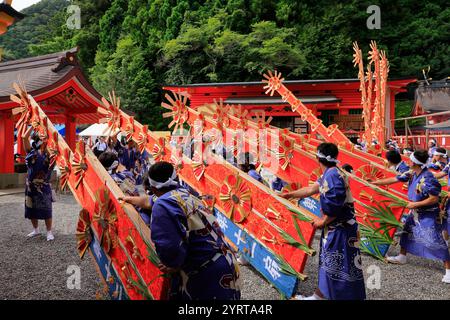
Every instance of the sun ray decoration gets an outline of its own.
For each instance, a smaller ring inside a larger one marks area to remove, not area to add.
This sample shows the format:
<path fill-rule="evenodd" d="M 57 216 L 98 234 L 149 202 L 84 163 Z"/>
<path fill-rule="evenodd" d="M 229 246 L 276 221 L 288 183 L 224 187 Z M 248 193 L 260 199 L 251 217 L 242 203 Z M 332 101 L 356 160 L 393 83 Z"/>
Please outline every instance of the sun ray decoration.
<path fill-rule="evenodd" d="M 61 173 L 60 180 L 60 182 L 61 190 L 65 190 L 68 184 L 69 179 L 72 168 L 71 161 L 70 163 L 71 152 L 69 148 L 65 148 L 62 152 L 61 157 L 59 157 L 58 162 L 58 166 Z"/>
<path fill-rule="evenodd" d="M 369 182 L 385 178 L 385 175 L 381 170 L 374 166 L 370 164 L 367 164 L 362 166 L 355 171 L 355 175 Z"/>
<path fill-rule="evenodd" d="M 132 140 L 132 139 L 134 132 L 134 117 L 130 116 L 132 117 L 129 117 L 125 126 L 124 132 L 126 137 L 126 141 L 128 142 L 128 141 Z"/>
<path fill-rule="evenodd" d="M 192 166 L 194 175 L 197 180 L 200 181 L 204 174 L 207 166 L 208 165 L 206 159 L 204 159 L 202 155 L 204 153 L 195 152 L 192 161 Z"/>
<path fill-rule="evenodd" d="M 180 127 L 182 127 L 184 123 L 188 120 L 189 112 L 188 114 L 187 103 L 189 97 L 187 93 L 177 93 L 172 91 L 173 99 L 169 93 L 165 93 L 165 97 L 170 103 L 163 102 L 162 107 L 171 111 L 163 113 L 163 118 L 173 117 L 173 118 L 168 127 L 170 128 L 175 124 L 174 131 L 175 131 Z"/>
<path fill-rule="evenodd" d="M 108 134 L 114 134 L 119 130 L 121 123 L 120 99 L 120 98 L 116 96 L 114 91 L 111 92 L 109 92 L 109 101 L 103 97 L 101 99 L 103 106 L 98 108 L 98 112 L 100 112 L 106 116 L 98 121 L 101 123 L 107 123 L 108 127 Z"/>
<path fill-rule="evenodd" d="M 42 120 L 39 113 L 38 108 L 38 107 L 34 105 L 34 107 L 32 104 L 31 108 L 32 110 L 30 124 L 31 122 L 31 125 L 35 131 L 39 131 L 39 129 L 41 125 Z"/>
<path fill-rule="evenodd" d="M 117 213 L 115 209 L 114 205 L 110 198 L 110 193 L 109 188 L 103 187 L 95 193 L 95 206 L 93 218 L 93 221 L 97 223 L 100 228 L 100 245 L 104 248 L 105 252 L 109 254 L 110 250 L 118 246 L 118 238 L 116 222 L 117 222 Z"/>
<path fill-rule="evenodd" d="M 214 101 L 215 110 L 212 110 L 212 117 L 214 121 L 216 121 L 218 129 L 222 131 L 230 126 L 230 120 L 229 115 L 231 112 L 232 107 L 228 104 L 224 105 L 223 100 L 221 97 L 218 102 L 215 98 L 213 101 Z"/>
<path fill-rule="evenodd" d="M 82 260 L 92 240 L 91 229 L 91 221 L 90 216 L 88 210 L 83 208 L 80 212 L 76 230 L 77 244 L 77 249 L 80 257 Z"/>
<path fill-rule="evenodd" d="M 364 135 L 365 141 L 372 141 L 371 132 L 371 118 L 370 101 L 367 96 L 365 75 L 362 55 L 362 51 L 359 47 L 357 42 L 354 42 L 353 45 L 354 55 L 353 53 L 354 60 L 353 58 L 354 67 L 358 65 L 358 78 L 360 81 L 360 86 L 359 90 L 361 93 L 361 104 L 363 109 L 362 116 L 364 122 L 364 126 L 365 130 Z M 370 66 L 368 66 L 368 70 L 370 70 Z"/>
<path fill-rule="evenodd" d="M 40 120 L 39 126 L 37 127 L 37 131 L 40 137 L 48 137 L 48 118 L 49 117 L 45 116 Z"/>
<path fill-rule="evenodd" d="M 270 94 L 270 96 L 273 96 L 276 90 L 277 90 L 281 87 L 281 83 L 286 79 L 282 78 L 281 77 L 281 73 L 275 70 L 274 75 L 271 70 L 268 70 L 268 74 L 262 74 L 265 79 L 265 81 L 263 78 L 262 82 L 267 84 L 263 87 L 266 91 L 265 94 Z"/>
<path fill-rule="evenodd" d="M 136 143 L 137 141 L 138 148 L 141 154 L 144 152 L 148 139 L 148 126 L 146 125 L 144 125 L 139 133 L 138 137 Z"/>
<path fill-rule="evenodd" d="M 292 158 L 293 158 L 294 144 L 294 140 L 289 138 L 284 135 L 280 135 L 279 144 L 277 153 L 277 157 L 279 160 L 280 165 L 283 170 L 287 170 L 286 169 L 290 163 Z"/>
<path fill-rule="evenodd" d="M 266 129 L 270 127 L 270 124 L 273 119 L 273 117 L 271 116 L 266 119 L 265 111 L 261 111 L 259 112 L 255 112 L 255 118 L 253 121 L 257 123 L 259 129 Z"/>
<path fill-rule="evenodd" d="M 12 115 L 14 116 L 20 114 L 19 120 L 17 122 L 15 127 L 18 129 L 17 136 L 22 137 L 27 129 L 27 127 L 31 119 L 33 114 L 33 110 L 31 106 L 31 102 L 30 101 L 24 85 L 20 85 L 16 83 L 13 83 L 13 88 L 17 91 L 18 96 L 11 94 L 10 96 L 10 100 L 18 104 L 19 106 L 12 109 Z"/>
<path fill-rule="evenodd" d="M 57 131 L 53 131 L 49 140 L 48 145 L 48 149 L 50 156 L 50 167 L 54 166 L 53 165 L 56 161 L 59 155 L 59 141 L 58 139 L 59 135 Z"/>
<path fill-rule="evenodd" d="M 153 158 L 156 162 L 163 161 L 166 154 L 165 151 L 165 146 L 166 142 L 164 138 L 163 137 L 159 137 L 154 145 L 151 153 Z"/>
<path fill-rule="evenodd" d="M 247 217 L 252 209 L 251 198 L 251 191 L 246 182 L 238 175 L 230 175 L 226 177 L 224 182 L 221 187 L 219 199 L 223 204 L 226 216 L 231 219 L 235 222 L 239 223 L 243 222 Z"/>
<path fill-rule="evenodd" d="M 83 180 L 84 178 L 85 173 L 87 169 L 87 165 L 85 161 L 85 144 L 83 140 L 78 140 L 76 146 L 76 150 L 73 157 L 72 163 L 72 167 L 74 175 L 76 178 L 75 189 L 77 189 Z"/>
<path fill-rule="evenodd" d="M 248 128 L 249 113 L 248 110 L 244 109 L 241 105 L 236 105 L 238 106 L 232 106 L 232 111 L 234 116 L 239 119 L 239 122 L 236 128 L 237 129 L 247 130 Z"/>
<path fill-rule="evenodd" d="M 169 160 L 173 165 L 177 172 L 183 168 L 183 150 L 181 146 L 177 146 L 177 147 L 172 149 L 171 154 L 170 160 Z"/>

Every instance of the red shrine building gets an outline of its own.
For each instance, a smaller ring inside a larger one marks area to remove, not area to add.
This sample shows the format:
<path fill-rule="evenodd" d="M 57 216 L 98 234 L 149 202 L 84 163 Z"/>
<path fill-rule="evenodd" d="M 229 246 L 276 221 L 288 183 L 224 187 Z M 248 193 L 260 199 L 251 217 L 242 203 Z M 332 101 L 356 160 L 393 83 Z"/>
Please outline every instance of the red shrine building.
<path fill-rule="evenodd" d="M 308 124 L 301 119 L 298 113 L 292 112 L 290 106 L 276 94 L 272 97 L 265 94 L 263 82 L 232 82 L 228 83 L 204 83 L 185 85 L 167 85 L 162 89 L 178 92 L 187 92 L 190 96 L 190 107 L 197 108 L 223 98 L 224 103 L 236 105 L 240 104 L 252 115 L 259 111 L 265 111 L 266 116 L 273 116 L 272 125 L 282 128 L 286 128 L 299 133 L 309 133 L 310 129 Z M 283 82 L 292 92 L 322 120 L 325 125 L 336 123 L 343 132 L 351 135 L 363 130 L 361 95 L 359 91 L 360 83 L 358 79 L 329 79 L 325 80 L 288 80 Z M 416 82 L 416 78 L 408 78 L 388 81 L 386 97 L 386 123 L 392 123 L 389 129 L 389 136 L 393 131 L 393 124 L 391 120 L 395 118 L 395 95 L 406 90 L 406 86 L 410 83 Z"/>
<path fill-rule="evenodd" d="M 11 85 L 15 82 L 23 84 L 28 93 L 39 103 L 51 122 L 55 124 L 64 124 L 66 130 L 65 139 L 72 151 L 75 147 L 76 139 L 76 125 L 97 123 L 100 117 L 97 111 L 97 106 L 101 105 L 101 96 L 90 84 L 84 75 L 76 57 L 77 48 L 67 51 L 29 58 L 0 63 L 0 175 L 14 173 L 15 122 L 19 119 L 14 118 L 10 111 L 18 105 L 10 100 L 10 94 L 17 94 Z M 17 152 L 23 155 L 20 137 L 17 137 Z"/>

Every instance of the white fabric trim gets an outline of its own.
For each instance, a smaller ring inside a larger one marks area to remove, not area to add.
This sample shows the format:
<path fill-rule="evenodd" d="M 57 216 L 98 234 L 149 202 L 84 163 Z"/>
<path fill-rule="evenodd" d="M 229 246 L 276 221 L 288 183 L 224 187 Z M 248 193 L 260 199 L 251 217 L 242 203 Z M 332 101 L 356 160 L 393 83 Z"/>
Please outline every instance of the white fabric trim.
<path fill-rule="evenodd" d="M 318 150 L 316 154 L 318 158 L 325 159 L 329 162 L 333 162 L 337 164 L 341 162 L 340 161 L 328 155 L 329 156 L 326 156 L 319 151 Z"/>
<path fill-rule="evenodd" d="M 447 158 L 447 154 L 446 153 L 442 153 L 435 150 L 433 154 L 434 155 L 442 156 L 446 158 Z"/>
<path fill-rule="evenodd" d="M 410 158 L 411 161 L 416 164 L 421 166 L 422 170 L 423 169 L 427 167 L 427 165 L 421 162 L 416 158 L 415 159 L 414 153 L 411 153 Z"/>
<path fill-rule="evenodd" d="M 173 186 L 177 186 L 178 184 L 177 180 L 176 182 L 175 180 L 177 176 L 176 170 L 174 169 L 171 177 L 165 182 L 158 182 L 154 180 L 152 180 L 149 176 L 148 179 L 151 186 L 157 188 L 155 189 L 160 189 L 166 187 Z"/>

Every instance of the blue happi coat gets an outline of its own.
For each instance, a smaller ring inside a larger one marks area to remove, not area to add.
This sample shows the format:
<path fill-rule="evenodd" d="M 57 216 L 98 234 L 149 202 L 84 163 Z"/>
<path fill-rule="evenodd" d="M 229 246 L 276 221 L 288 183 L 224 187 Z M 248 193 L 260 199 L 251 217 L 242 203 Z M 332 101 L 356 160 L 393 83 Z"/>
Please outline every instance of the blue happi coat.
<path fill-rule="evenodd" d="M 395 167 L 395 171 L 400 174 L 404 173 L 405 172 L 410 170 L 410 167 L 403 161 L 402 161 Z"/>
<path fill-rule="evenodd" d="M 186 189 L 179 187 L 164 194 L 154 201 L 152 206 L 151 229 L 151 237 L 158 255 L 164 265 L 171 268 L 175 268 L 177 272 L 172 274 L 170 299 L 177 300 L 235 300 L 240 299 L 240 287 L 239 270 L 235 256 L 224 241 L 222 232 L 212 213 L 207 210 L 199 199 L 188 193 Z"/>
<path fill-rule="evenodd" d="M 50 182 L 51 175 L 54 165 L 50 166 L 50 155 L 46 152 L 42 153 L 36 149 L 32 149 L 27 155 L 25 159 L 27 167 L 27 175 L 25 193 L 25 218 L 32 219 L 48 219 L 52 218 L 52 194 Z"/>
<path fill-rule="evenodd" d="M 348 179 L 344 172 L 336 167 L 332 167 L 327 169 L 318 180 L 320 193 L 320 201 L 322 214 L 337 218 L 323 229 L 320 246 L 319 267 L 319 289 L 327 299 L 338 300 L 361 300 L 366 298 L 360 251 L 358 247 L 358 226 L 354 217 L 353 199 L 351 195 L 348 183 Z"/>
<path fill-rule="evenodd" d="M 400 245 L 409 253 L 425 258 L 437 260 L 450 260 L 450 256 L 448 248 L 442 234 L 442 225 L 439 220 L 439 203 L 419 208 L 410 212 L 406 219 L 400 241 Z M 408 199 L 413 202 L 417 202 L 427 199 L 430 195 L 435 196 L 439 196 L 441 189 L 440 183 L 428 169 L 424 168 L 417 176 L 413 171 L 409 171 L 397 176 L 397 180 L 404 182 L 408 182 Z M 417 213 L 417 218 L 414 217 Z"/>
<path fill-rule="evenodd" d="M 134 176 L 131 172 L 127 170 L 122 171 L 113 173 L 111 176 L 116 183 L 122 191 L 122 192 L 128 196 L 139 196 L 139 192 L 136 187 L 136 181 Z M 138 207 L 134 207 L 139 213 L 146 225 L 150 225 L 150 216 L 147 211 Z"/>
<path fill-rule="evenodd" d="M 129 149 L 128 147 L 123 149 L 122 155 L 120 159 L 120 163 L 124 166 L 125 166 L 127 170 L 131 171 L 135 166 L 135 162 L 136 160 L 139 156 L 137 152 L 136 152 L 134 148 Z"/>
<path fill-rule="evenodd" d="M 450 225 L 448 222 L 448 218 L 450 215 L 450 202 L 447 198 L 447 202 L 445 208 L 445 214 L 443 218 L 442 225 L 444 230 L 448 230 L 447 231 L 450 235 Z M 442 171 L 443 173 L 444 171 L 447 175 L 448 180 L 449 182 L 450 176 L 450 163 L 446 165 Z M 450 185 L 448 181 L 447 184 L 449 185 L 447 186 L 449 194 L 450 192 Z"/>
<path fill-rule="evenodd" d="M 428 168 L 435 170 L 439 170 L 440 171 L 442 170 L 446 167 L 447 163 L 442 161 L 436 161 L 436 162 L 428 164 Z"/>

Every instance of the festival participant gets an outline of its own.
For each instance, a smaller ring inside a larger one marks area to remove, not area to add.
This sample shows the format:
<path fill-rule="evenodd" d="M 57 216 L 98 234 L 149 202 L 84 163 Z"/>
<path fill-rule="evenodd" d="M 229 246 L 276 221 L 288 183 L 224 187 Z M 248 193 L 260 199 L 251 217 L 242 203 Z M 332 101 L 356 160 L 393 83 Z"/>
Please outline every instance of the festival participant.
<path fill-rule="evenodd" d="M 126 197 L 121 200 L 152 209 L 151 226 L 151 237 L 158 255 L 162 263 L 160 267 L 161 271 L 172 274 L 171 281 L 170 299 L 177 300 L 233 300 L 240 299 L 240 286 L 239 269 L 234 255 L 223 239 L 223 235 L 215 218 L 204 206 L 199 199 L 188 193 L 186 189 L 180 187 L 176 179 L 176 172 L 173 166 L 167 162 L 157 162 L 151 166 L 148 175 L 152 191 L 158 198 L 153 202 L 147 197 Z"/>
<path fill-rule="evenodd" d="M 136 159 L 135 161 L 135 165 L 133 170 L 133 174 L 135 178 L 136 182 L 136 185 L 141 185 L 142 183 L 143 175 L 145 174 L 144 167 L 143 167 L 141 159 Z"/>
<path fill-rule="evenodd" d="M 288 185 L 289 184 L 281 179 L 282 178 L 277 177 L 272 181 L 271 186 L 271 187 L 274 191 L 281 192 L 281 191 L 284 187 Z"/>
<path fill-rule="evenodd" d="M 428 148 L 429 161 L 433 156 L 435 149 L 436 151 L 437 145 L 436 140 L 432 139 L 430 139 L 428 143 L 429 150 Z"/>
<path fill-rule="evenodd" d="M 97 142 L 95 144 L 93 148 L 93 150 L 94 154 L 98 157 L 106 150 L 108 146 L 105 140 L 105 137 L 101 136 Z"/>
<path fill-rule="evenodd" d="M 119 163 L 118 158 L 116 154 L 112 152 L 104 152 L 98 158 L 100 162 L 110 175 L 122 191 L 122 192 L 128 196 L 138 197 L 139 193 L 136 187 L 136 183 L 134 175 Z M 141 217 L 148 226 L 150 223 L 150 218 L 148 214 L 143 210 L 141 210 L 141 207 L 136 206 L 136 210 L 139 212 Z"/>
<path fill-rule="evenodd" d="M 243 153 L 243 159 L 242 163 L 239 164 L 239 169 L 243 171 L 253 178 L 254 179 L 264 184 L 265 182 L 263 178 L 261 176 L 256 170 L 253 159 L 252 155 L 248 152 Z"/>
<path fill-rule="evenodd" d="M 386 158 L 388 162 L 389 167 L 393 170 L 400 174 L 410 170 L 409 166 L 403 161 L 399 152 L 395 150 L 390 150 L 386 152 Z"/>
<path fill-rule="evenodd" d="M 354 171 L 353 167 L 349 164 L 343 164 L 341 168 L 346 171 L 350 173 L 353 173 Z"/>
<path fill-rule="evenodd" d="M 447 164 L 447 150 L 441 147 L 439 147 L 434 150 L 433 155 L 431 161 L 428 166 L 428 168 L 439 171 L 443 170 L 444 168 Z"/>
<path fill-rule="evenodd" d="M 54 201 L 50 183 L 51 176 L 54 165 L 50 166 L 50 156 L 46 149 L 48 138 L 47 136 L 34 133 L 33 138 L 33 145 L 31 148 L 29 139 L 31 134 L 32 126 L 25 133 L 23 137 L 23 143 L 24 149 L 27 154 L 25 160 L 28 169 L 27 174 L 25 193 L 25 218 L 30 219 L 34 230 L 27 237 L 33 237 L 39 235 L 38 224 L 38 220 L 45 220 L 47 232 L 47 241 L 55 240 L 52 231 L 52 202 Z"/>
<path fill-rule="evenodd" d="M 130 140 L 123 151 L 122 156 L 120 160 L 121 164 L 126 167 L 127 170 L 131 171 L 134 169 L 135 161 L 137 157 L 136 150 L 135 152 L 134 145 L 134 141 Z"/>
<path fill-rule="evenodd" d="M 311 297 L 296 296 L 297 299 L 312 300 L 362 300 L 366 298 L 360 252 L 357 244 L 358 240 L 358 225 L 354 216 L 354 201 L 349 188 L 348 178 L 344 172 L 336 166 L 338 162 L 338 149 L 336 145 L 331 143 L 321 143 L 317 149 L 317 156 L 319 165 L 324 173 L 313 185 L 282 195 L 286 199 L 296 198 L 300 199 L 320 193 L 320 201 L 322 216 L 314 218 L 313 226 L 323 230 L 320 245 L 319 264 L 318 287 Z"/>
<path fill-rule="evenodd" d="M 374 182 L 377 185 L 387 185 L 398 182 L 409 182 L 408 187 L 408 197 L 410 201 L 407 205 L 406 208 L 411 210 L 405 222 L 402 235 L 400 241 L 401 250 L 399 255 L 386 258 L 389 263 L 406 264 L 407 260 L 406 254 L 408 253 L 425 258 L 444 261 L 446 273 L 442 279 L 443 282 L 450 283 L 450 254 L 441 232 L 443 227 L 437 220 L 440 213 L 439 204 L 439 197 L 441 190 L 441 186 L 439 182 L 427 168 L 428 153 L 424 150 L 416 150 L 410 157 L 412 165 L 410 170 L 391 178 L 382 179 Z M 414 215 L 418 214 L 418 220 L 416 221 Z"/>

